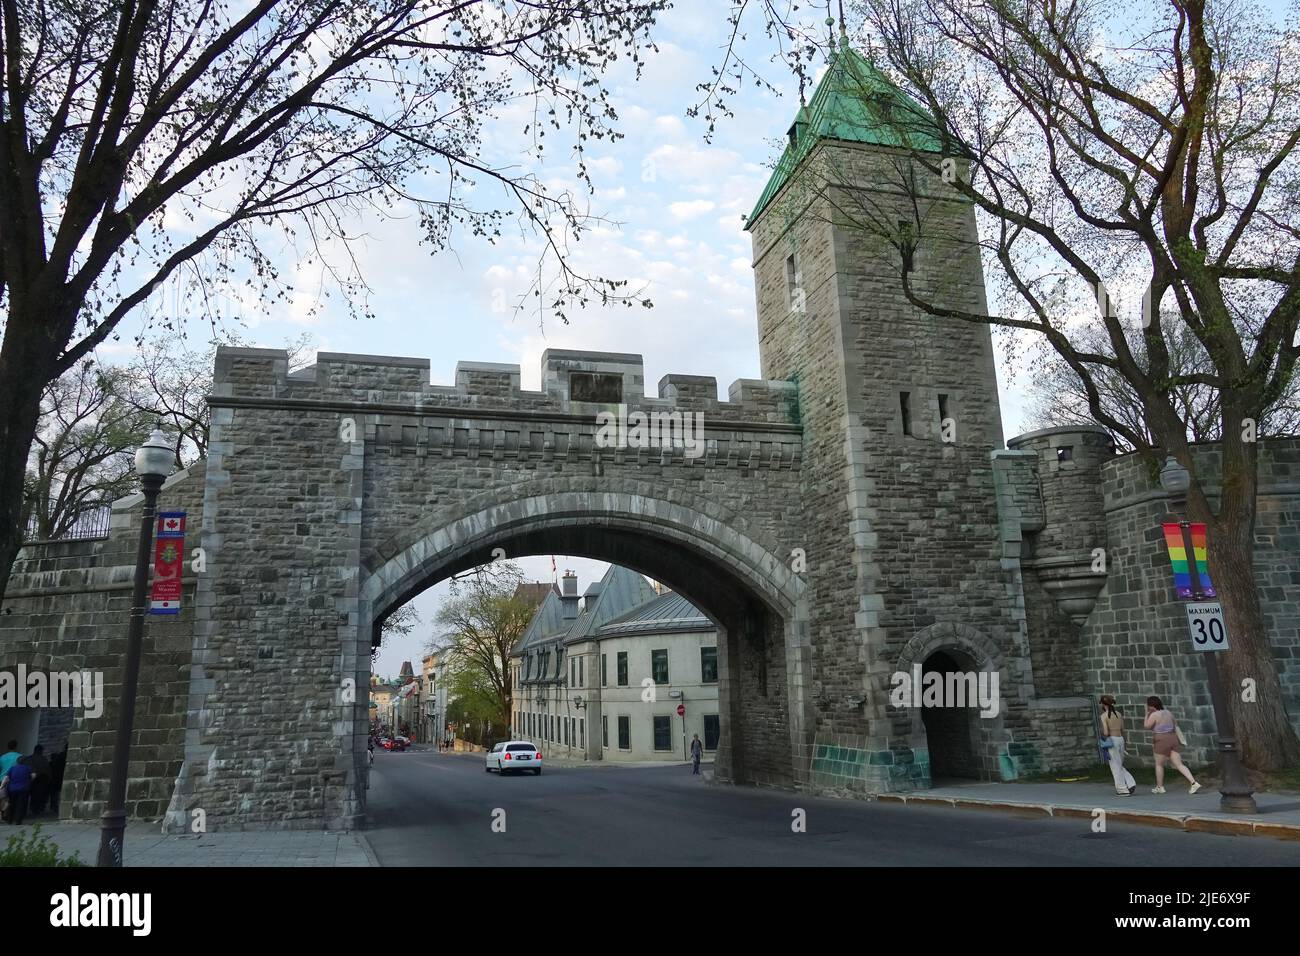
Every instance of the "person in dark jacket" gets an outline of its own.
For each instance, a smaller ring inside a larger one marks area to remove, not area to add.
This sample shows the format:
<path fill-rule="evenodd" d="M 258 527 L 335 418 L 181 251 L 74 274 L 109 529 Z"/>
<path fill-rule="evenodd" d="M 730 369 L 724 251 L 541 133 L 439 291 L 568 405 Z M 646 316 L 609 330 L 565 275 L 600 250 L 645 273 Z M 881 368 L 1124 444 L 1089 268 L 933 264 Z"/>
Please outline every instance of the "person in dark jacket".
<path fill-rule="evenodd" d="M 60 803 L 60 793 L 63 782 L 67 756 L 67 742 L 65 741 L 62 749 L 50 759 L 51 773 L 50 791 L 49 792 L 50 806 L 56 817 L 59 811 Z"/>
<path fill-rule="evenodd" d="M 692 775 L 699 774 L 703 747 L 698 734 L 694 734 L 690 745 L 690 749 L 692 768 Z"/>
<path fill-rule="evenodd" d="M 30 811 L 33 816 L 38 816 L 43 813 L 47 805 L 51 782 L 51 767 L 49 759 L 45 756 L 43 745 L 37 743 L 31 755 L 22 758 L 21 762 L 27 764 L 32 770 L 32 780 L 30 794 Z"/>

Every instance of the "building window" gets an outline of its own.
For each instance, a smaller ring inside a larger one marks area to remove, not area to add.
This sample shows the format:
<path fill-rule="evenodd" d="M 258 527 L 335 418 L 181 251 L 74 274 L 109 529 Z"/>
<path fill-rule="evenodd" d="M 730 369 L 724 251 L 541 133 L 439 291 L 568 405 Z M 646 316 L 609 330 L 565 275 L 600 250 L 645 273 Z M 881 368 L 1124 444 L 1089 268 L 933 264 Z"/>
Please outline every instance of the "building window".
<path fill-rule="evenodd" d="M 617 652 L 617 686 L 628 686 L 628 656 L 627 652 Z"/>
<path fill-rule="evenodd" d="M 576 662 L 574 659 L 570 659 L 569 668 L 569 681 L 570 685 L 576 684 Z"/>
<path fill-rule="evenodd" d="M 580 657 L 578 660 L 578 687 L 585 687 L 585 657 Z"/>
<path fill-rule="evenodd" d="M 578 721 L 579 737 L 579 747 L 585 749 L 585 719 L 580 718 Z"/>
<path fill-rule="evenodd" d="M 569 745 L 570 740 L 569 727 L 569 721 L 565 719 L 563 729 L 563 742 L 566 746 Z"/>
<path fill-rule="evenodd" d="M 630 750 L 630 717 L 625 715 L 618 716 L 618 746 L 620 750 Z"/>
<path fill-rule="evenodd" d="M 651 651 L 652 679 L 657 684 L 669 684 L 668 653 L 667 649 L 655 649 Z"/>
<path fill-rule="evenodd" d="M 1073 459 L 1073 446 L 1061 446 L 1056 449 L 1058 462 L 1071 462 Z"/>
<path fill-rule="evenodd" d="M 607 716 L 602 716 L 601 721 L 602 747 L 607 749 L 609 745 L 608 742 L 608 720 Z"/>
<path fill-rule="evenodd" d="M 653 716 L 653 728 L 654 750 L 659 751 L 671 751 L 671 716 Z"/>
<path fill-rule="evenodd" d="M 602 654 L 600 660 L 600 679 L 602 687 L 607 686 L 607 655 Z"/>
<path fill-rule="evenodd" d="M 714 714 L 712 715 L 704 715 L 704 749 L 711 751 L 717 751 L 720 734 L 720 724 L 719 715 Z"/>
<path fill-rule="evenodd" d="M 700 647 L 701 667 L 701 683 L 717 683 L 718 679 L 717 672 L 717 647 Z"/>
<path fill-rule="evenodd" d="M 912 435 L 912 421 L 909 392 L 900 392 L 899 397 L 900 409 L 903 435 L 908 436 Z"/>
<path fill-rule="evenodd" d="M 939 415 L 940 425 L 942 426 L 945 420 L 949 418 L 949 412 L 948 395 L 940 393 L 938 397 Z"/>

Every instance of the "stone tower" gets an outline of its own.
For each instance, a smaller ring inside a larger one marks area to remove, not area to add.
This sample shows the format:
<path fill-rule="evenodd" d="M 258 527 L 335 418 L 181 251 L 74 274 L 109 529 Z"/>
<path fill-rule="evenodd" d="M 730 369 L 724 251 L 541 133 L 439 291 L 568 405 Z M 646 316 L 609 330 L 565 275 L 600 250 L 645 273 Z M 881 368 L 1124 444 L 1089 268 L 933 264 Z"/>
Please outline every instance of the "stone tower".
<path fill-rule="evenodd" d="M 909 302 L 902 277 L 904 267 L 915 295 L 944 307 L 984 314 L 986 303 L 973 208 L 926 165 L 941 169 L 944 160 L 922 110 L 844 43 L 790 129 L 784 153 L 747 223 L 752 239 L 763 377 L 797 382 L 804 439 L 804 539 L 788 543 L 807 552 L 806 576 L 813 589 L 810 625 L 817 729 L 809 764 L 814 787 L 885 790 L 928 786 L 932 776 L 1014 777 L 1036 755 L 1025 704 L 1033 692 L 1018 565 L 1004 553 L 991 453 L 1003 446 L 990 328 L 982 323 L 932 317 Z M 1001 700 L 997 715 L 977 718 L 976 711 L 901 709 L 887 704 L 893 673 L 926 670 L 998 673 Z"/>

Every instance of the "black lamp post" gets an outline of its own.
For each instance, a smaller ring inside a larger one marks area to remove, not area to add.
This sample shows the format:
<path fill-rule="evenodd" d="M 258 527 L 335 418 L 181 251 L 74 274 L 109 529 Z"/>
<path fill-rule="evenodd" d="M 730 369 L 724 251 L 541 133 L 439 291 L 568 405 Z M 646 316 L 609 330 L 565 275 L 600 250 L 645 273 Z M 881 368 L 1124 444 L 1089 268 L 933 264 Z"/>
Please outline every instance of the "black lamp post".
<path fill-rule="evenodd" d="M 134 466 L 140 477 L 145 500 L 142 511 L 128 633 L 127 651 L 124 663 L 118 726 L 115 742 L 108 800 L 101 819 L 101 839 L 97 863 L 101 867 L 122 867 L 126 814 L 125 805 L 131 740 L 141 654 L 149 566 L 152 548 L 157 501 L 162 484 L 174 465 L 174 451 L 161 429 L 155 428 L 147 441 L 136 452 Z"/>
<path fill-rule="evenodd" d="M 1231 711 L 1228 707 L 1217 663 L 1217 651 L 1205 652 L 1207 677 L 1216 724 L 1220 768 L 1222 775 L 1220 808 L 1226 812 L 1257 813 L 1258 809 L 1241 763 Z M 1190 483 L 1190 473 L 1174 457 L 1168 457 L 1160 473 L 1160 482 L 1169 497 L 1180 527 L 1192 584 L 1193 600 L 1200 601 L 1206 597 L 1195 555 L 1190 526 L 1186 513 L 1187 493 Z"/>

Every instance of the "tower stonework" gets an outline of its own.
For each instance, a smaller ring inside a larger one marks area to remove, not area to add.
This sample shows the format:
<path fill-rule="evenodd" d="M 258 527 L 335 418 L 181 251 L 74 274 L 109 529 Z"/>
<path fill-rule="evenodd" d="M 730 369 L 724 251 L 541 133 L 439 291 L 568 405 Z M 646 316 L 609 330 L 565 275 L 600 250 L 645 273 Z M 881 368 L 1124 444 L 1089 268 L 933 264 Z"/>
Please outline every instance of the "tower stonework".
<path fill-rule="evenodd" d="M 813 786 L 837 789 L 903 790 L 928 786 L 936 774 L 1008 779 L 1043 765 L 1019 553 L 1006 553 L 993 453 L 1003 446 L 990 328 L 987 324 L 935 318 L 909 303 L 900 273 L 911 241 L 910 285 L 917 295 L 941 306 L 984 315 L 986 303 L 973 209 L 939 178 L 914 163 L 863 103 L 864 86 L 906 108 L 901 96 L 853 52 L 843 47 L 792 129 L 785 153 L 750 221 L 763 377 L 797 382 L 804 435 L 804 536 L 789 545 L 805 549 L 814 602 L 811 612 L 817 730 L 810 770 Z M 929 713 L 888 703 L 896 672 L 912 675 L 914 666 L 998 675 L 1000 704 L 996 715 Z"/>

